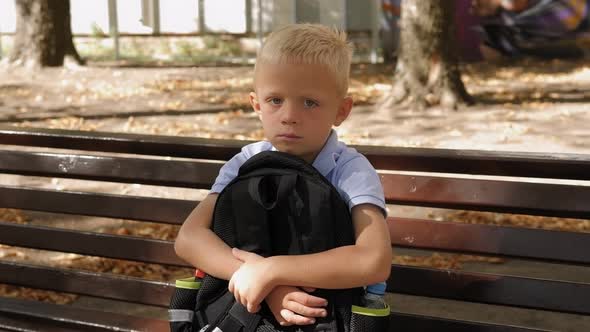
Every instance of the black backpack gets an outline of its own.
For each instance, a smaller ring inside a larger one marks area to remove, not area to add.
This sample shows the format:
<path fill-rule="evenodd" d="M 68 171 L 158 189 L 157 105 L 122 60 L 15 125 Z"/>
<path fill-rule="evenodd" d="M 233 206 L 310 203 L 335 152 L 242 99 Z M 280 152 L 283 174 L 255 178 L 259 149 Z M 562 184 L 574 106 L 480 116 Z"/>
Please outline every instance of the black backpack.
<path fill-rule="evenodd" d="M 266 257 L 275 255 L 308 254 L 324 251 L 337 247 L 354 244 L 355 240 L 353 224 L 348 207 L 332 184 L 313 167 L 302 159 L 278 151 L 266 151 L 255 155 L 242 165 L 236 178 L 228 184 L 218 197 L 214 210 L 212 229 L 226 244 Z M 350 331 L 351 321 L 351 306 L 360 304 L 363 288 L 336 290 L 317 289 L 313 294 L 328 299 L 327 317 L 317 319 L 314 325 L 281 327 L 263 301 L 261 311 L 252 315 L 238 302 L 228 290 L 228 282 L 208 275 L 201 280 L 193 278 L 179 281 L 170 306 L 172 331 L 213 331 L 234 332 L 275 331 Z"/>

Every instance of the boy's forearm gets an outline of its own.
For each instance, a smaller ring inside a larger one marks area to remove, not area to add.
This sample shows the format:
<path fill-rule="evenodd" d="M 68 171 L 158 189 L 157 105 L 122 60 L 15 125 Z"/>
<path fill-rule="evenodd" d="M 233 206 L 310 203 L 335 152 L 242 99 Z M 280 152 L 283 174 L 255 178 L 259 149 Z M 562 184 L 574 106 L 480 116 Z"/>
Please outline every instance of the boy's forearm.
<path fill-rule="evenodd" d="M 179 257 L 208 274 L 224 280 L 229 280 L 233 274 L 240 266 L 241 262 L 234 257 L 231 252 L 231 248 L 222 241 L 209 229 L 198 229 L 188 240 L 177 239 L 176 251 Z"/>
<path fill-rule="evenodd" d="M 274 274 L 271 279 L 277 284 L 332 289 L 338 289 L 356 287 L 368 285 L 386 280 L 389 276 L 391 269 L 392 254 L 388 228 L 381 210 L 372 204 L 362 204 L 354 207 L 352 213 L 356 240 L 355 245 L 344 246 L 314 254 L 287 256 L 278 256 L 270 258 Z"/>
<path fill-rule="evenodd" d="M 211 229 L 211 224 L 214 207 L 216 203 L 217 194 L 210 194 L 192 211 L 183 224 L 178 234 L 174 247 L 177 255 L 185 261 L 207 273 L 221 279 L 229 280 L 242 263 L 232 255 L 231 250 Z"/>
<path fill-rule="evenodd" d="M 275 284 L 332 289 L 339 289 L 357 287 L 372 284 L 386 280 L 389 276 L 391 260 L 391 252 L 376 252 L 372 249 L 352 245 L 337 248 L 315 254 L 271 257 L 273 267 Z"/>

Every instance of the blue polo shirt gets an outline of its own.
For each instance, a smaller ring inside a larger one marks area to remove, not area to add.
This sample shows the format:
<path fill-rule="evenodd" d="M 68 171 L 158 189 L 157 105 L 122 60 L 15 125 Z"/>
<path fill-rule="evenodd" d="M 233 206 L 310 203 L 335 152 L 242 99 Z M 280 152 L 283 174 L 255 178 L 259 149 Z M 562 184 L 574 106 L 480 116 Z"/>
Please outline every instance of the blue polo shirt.
<path fill-rule="evenodd" d="M 386 210 L 383 189 L 378 175 L 376 171 L 367 159 L 353 148 L 347 147 L 345 143 L 338 140 L 337 133 L 332 130 L 324 146 L 312 164 L 320 173 L 332 183 L 347 204 L 350 210 L 356 205 L 368 203 L 378 206 L 386 216 Z M 239 168 L 252 156 L 263 151 L 276 150 L 269 141 L 261 141 L 244 146 L 241 151 L 226 163 L 221 169 L 211 189 L 211 193 L 219 193 L 237 176 Z"/>

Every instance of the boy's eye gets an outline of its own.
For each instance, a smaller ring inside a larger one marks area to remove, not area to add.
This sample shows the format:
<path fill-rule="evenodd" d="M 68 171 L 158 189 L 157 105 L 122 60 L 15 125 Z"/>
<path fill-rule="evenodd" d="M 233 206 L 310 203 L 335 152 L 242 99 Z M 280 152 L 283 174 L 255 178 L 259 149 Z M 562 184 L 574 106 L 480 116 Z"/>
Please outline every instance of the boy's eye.
<path fill-rule="evenodd" d="M 274 105 L 278 105 L 282 104 L 282 99 L 278 98 L 273 98 L 269 99 L 269 102 Z"/>
<path fill-rule="evenodd" d="M 312 108 L 318 106 L 318 103 L 313 100 L 309 99 L 305 99 L 304 102 L 304 107 L 307 108 Z"/>

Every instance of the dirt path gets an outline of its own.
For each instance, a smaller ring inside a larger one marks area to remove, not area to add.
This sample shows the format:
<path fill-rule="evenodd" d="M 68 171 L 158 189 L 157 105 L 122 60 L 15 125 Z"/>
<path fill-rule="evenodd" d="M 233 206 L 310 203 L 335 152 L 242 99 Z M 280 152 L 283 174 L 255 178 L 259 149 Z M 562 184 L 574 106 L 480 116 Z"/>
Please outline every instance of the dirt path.
<path fill-rule="evenodd" d="M 469 90 L 479 102 L 475 106 L 457 111 L 436 109 L 424 111 L 401 110 L 386 116 L 383 111 L 377 115 L 372 105 L 390 86 L 389 67 L 354 66 L 352 77 L 351 92 L 357 103 L 352 115 L 339 129 L 340 137 L 349 143 L 383 145 L 549 152 L 590 153 L 590 111 L 590 66 L 584 62 L 534 62 L 528 61 L 509 67 L 498 67 L 483 65 L 469 65 L 464 68 L 464 79 Z M 32 74 L 13 69 L 0 69 L 0 121 L 19 125 L 209 137 L 262 139 L 257 118 L 251 113 L 247 104 L 247 93 L 251 88 L 252 67 L 162 68 L 120 68 L 84 67 L 71 69 L 49 69 L 40 73 Z M 228 107 L 234 108 L 231 112 L 217 112 Z"/>

